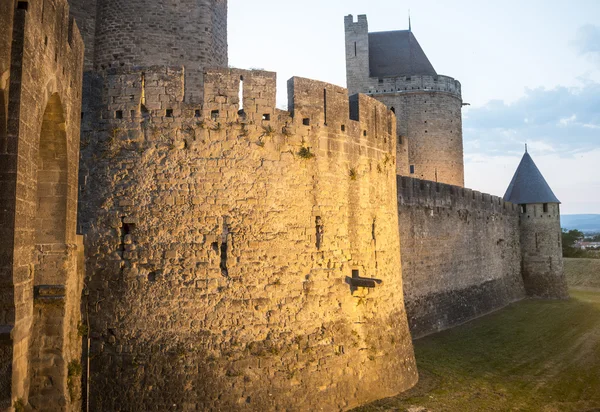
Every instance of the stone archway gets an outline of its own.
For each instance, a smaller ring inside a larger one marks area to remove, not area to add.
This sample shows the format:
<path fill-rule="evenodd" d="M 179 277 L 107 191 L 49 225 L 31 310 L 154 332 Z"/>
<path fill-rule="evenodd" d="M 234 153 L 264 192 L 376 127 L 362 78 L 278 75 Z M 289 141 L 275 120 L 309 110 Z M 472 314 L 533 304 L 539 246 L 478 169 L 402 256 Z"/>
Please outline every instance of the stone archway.
<path fill-rule="evenodd" d="M 35 242 L 38 247 L 43 246 L 52 247 L 51 245 L 65 244 L 66 240 L 67 200 L 68 183 L 67 160 L 67 141 L 65 127 L 65 120 L 59 96 L 55 93 L 50 98 L 45 110 L 43 118 L 39 144 L 37 179 L 37 208 L 35 224 Z M 41 284 L 53 283 L 44 280 Z"/>
<path fill-rule="evenodd" d="M 30 365 L 31 377 L 29 402 L 34 408 L 43 409 L 44 403 L 53 402 L 63 405 L 66 400 L 67 368 L 64 357 L 65 325 L 65 294 L 67 279 L 70 268 L 70 252 L 67 242 L 67 206 L 68 184 L 67 141 L 65 118 L 62 105 L 58 94 L 52 94 L 45 109 L 42 122 L 37 160 L 37 183 L 35 229 L 34 292 L 34 308 L 30 347 Z"/>

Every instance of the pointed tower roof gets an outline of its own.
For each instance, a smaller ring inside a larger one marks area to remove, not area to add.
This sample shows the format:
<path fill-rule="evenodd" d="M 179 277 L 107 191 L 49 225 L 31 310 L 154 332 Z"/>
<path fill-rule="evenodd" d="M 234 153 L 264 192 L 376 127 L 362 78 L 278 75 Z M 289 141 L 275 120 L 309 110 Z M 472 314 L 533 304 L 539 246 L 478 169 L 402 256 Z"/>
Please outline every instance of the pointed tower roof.
<path fill-rule="evenodd" d="M 389 77 L 419 75 L 427 75 L 436 76 L 437 74 L 417 40 L 412 31 L 408 30 L 379 32 L 369 33 L 369 55 L 370 77 Z"/>
<path fill-rule="evenodd" d="M 532 159 L 528 152 L 526 151 L 504 196 L 504 200 L 517 204 L 546 203 L 561 203 L 556 197 Z"/>

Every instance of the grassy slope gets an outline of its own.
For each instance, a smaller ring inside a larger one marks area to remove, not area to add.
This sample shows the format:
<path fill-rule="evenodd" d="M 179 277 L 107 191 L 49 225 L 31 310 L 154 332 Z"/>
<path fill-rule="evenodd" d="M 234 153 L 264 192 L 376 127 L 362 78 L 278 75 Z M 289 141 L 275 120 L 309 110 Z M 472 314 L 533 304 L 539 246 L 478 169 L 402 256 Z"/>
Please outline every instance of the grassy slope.
<path fill-rule="evenodd" d="M 414 342 L 420 375 L 420 383 L 409 392 L 359 408 L 357 411 L 372 411 L 405 410 L 412 406 L 424 407 L 433 411 L 590 411 L 600 407 L 600 290 L 572 290 L 570 301 L 525 300 L 505 309 L 457 328 L 424 338 Z M 581 272 L 577 277 L 578 286 L 589 286 Z M 591 275 L 590 280 L 595 282 L 596 277 Z"/>
<path fill-rule="evenodd" d="M 568 258 L 564 259 L 565 271 L 569 285 L 569 287 L 574 288 L 591 287 L 589 288 L 600 288 L 600 259 L 575 259 Z"/>

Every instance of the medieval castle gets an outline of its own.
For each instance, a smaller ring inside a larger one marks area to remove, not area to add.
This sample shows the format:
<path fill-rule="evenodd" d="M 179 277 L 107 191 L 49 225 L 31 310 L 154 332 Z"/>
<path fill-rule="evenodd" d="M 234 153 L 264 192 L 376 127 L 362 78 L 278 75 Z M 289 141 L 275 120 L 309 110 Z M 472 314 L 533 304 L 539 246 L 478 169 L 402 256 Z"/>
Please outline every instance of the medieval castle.
<path fill-rule="evenodd" d="M 288 81 L 288 112 L 275 108 L 275 72 L 227 69 L 227 1 L 53 0 L 1 0 L 0 9 L 0 272 L 2 279 L 0 335 L 0 406 L 1 410 L 89 411 L 298 410 L 343 410 L 411 388 L 419 380 L 411 340 L 486 314 L 527 296 L 561 298 L 568 296 L 562 269 L 559 203 L 530 157 L 526 153 L 503 199 L 464 188 L 460 82 L 436 73 L 411 30 L 369 33 L 366 16 L 345 17 L 347 88 L 297 77 Z"/>

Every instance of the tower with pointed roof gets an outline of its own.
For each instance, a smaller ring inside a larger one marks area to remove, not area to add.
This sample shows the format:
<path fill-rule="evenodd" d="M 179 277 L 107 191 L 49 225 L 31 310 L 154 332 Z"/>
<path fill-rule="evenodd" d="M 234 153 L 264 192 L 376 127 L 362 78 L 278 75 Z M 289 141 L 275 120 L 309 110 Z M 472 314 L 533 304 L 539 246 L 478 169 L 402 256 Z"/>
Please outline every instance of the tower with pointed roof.
<path fill-rule="evenodd" d="M 560 216 L 560 203 L 527 151 L 526 151 L 516 171 L 504 196 L 504 200 L 520 205 L 520 237 L 522 261 L 522 272 L 526 293 L 532 297 L 555 298 L 568 298 L 568 293 L 563 268 Z"/>
<path fill-rule="evenodd" d="M 416 38 L 412 29 L 369 33 L 367 15 L 359 15 L 356 22 L 352 15 L 345 16 L 347 84 L 350 94 L 359 93 L 367 94 L 386 104 L 397 116 L 397 174 L 464 187 L 464 173 L 462 127 L 462 99 L 460 82 L 450 77 L 438 75 Z"/>

